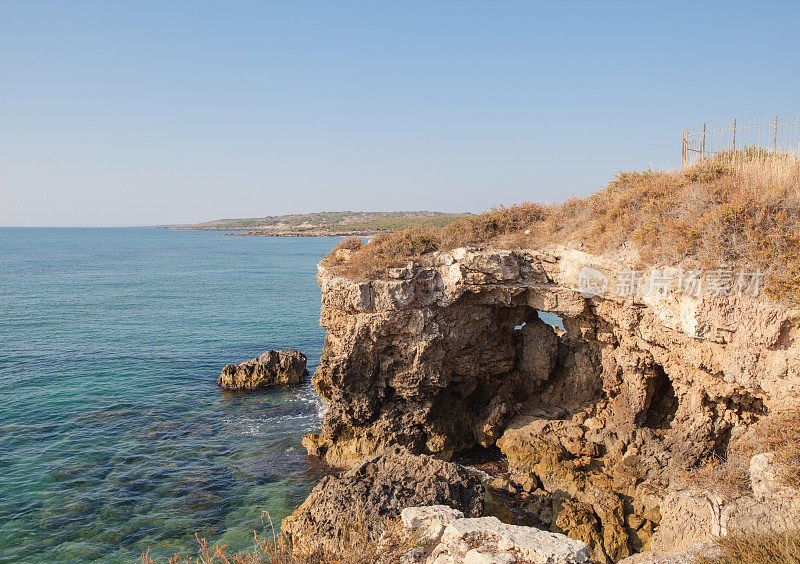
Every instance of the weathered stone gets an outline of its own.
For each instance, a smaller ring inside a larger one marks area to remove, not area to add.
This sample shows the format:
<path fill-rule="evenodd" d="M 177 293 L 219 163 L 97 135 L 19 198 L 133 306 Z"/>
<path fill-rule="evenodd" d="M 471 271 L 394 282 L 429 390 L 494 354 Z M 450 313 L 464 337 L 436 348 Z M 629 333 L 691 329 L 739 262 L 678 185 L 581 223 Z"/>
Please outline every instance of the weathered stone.
<path fill-rule="evenodd" d="M 457 519 L 465 518 L 463 512 L 444 505 L 432 505 L 434 506 L 412 507 L 403 509 L 401 513 L 401 520 L 404 526 L 410 531 L 418 536 L 421 543 L 426 544 L 437 543 L 440 539 L 442 534 L 447 526 Z"/>
<path fill-rule="evenodd" d="M 537 316 L 528 322 L 521 328 L 522 336 L 521 356 L 518 367 L 524 378 L 525 388 L 522 390 L 529 393 L 538 391 L 536 385 L 549 380 L 558 358 L 559 340 L 553 328 L 541 321 Z"/>
<path fill-rule="evenodd" d="M 259 388 L 282 386 L 300 383 L 308 374 L 306 366 L 306 356 L 296 350 L 271 350 L 254 359 L 236 365 L 230 364 L 225 366 L 216 383 L 225 390 L 251 390 Z"/>
<path fill-rule="evenodd" d="M 518 493 L 518 489 L 507 476 L 498 476 L 490 481 L 487 485 L 490 489 L 507 493 L 513 495 Z"/>
<path fill-rule="evenodd" d="M 780 468 L 774 461 L 774 453 L 761 453 L 755 455 L 750 459 L 749 468 L 750 481 L 753 492 L 753 496 L 760 501 L 774 501 L 778 498 L 789 499 L 797 497 L 799 492 L 794 488 L 789 487 L 780 480 Z"/>
<path fill-rule="evenodd" d="M 589 551 L 584 543 L 561 535 L 533 528 L 505 524 L 494 517 L 458 519 L 449 524 L 442 535 L 440 543 L 433 551 L 426 562 L 433 564 L 469 563 L 480 564 L 506 564 L 519 563 L 542 564 L 567 564 L 588 563 L 590 559 Z"/>
<path fill-rule="evenodd" d="M 368 457 L 339 476 L 328 476 L 319 483 L 301 506 L 282 522 L 282 528 L 298 548 L 314 549 L 320 546 L 334 552 L 340 549 L 344 535 L 356 524 L 362 526 L 367 537 L 377 542 L 384 530 L 387 519 L 399 517 L 404 508 L 426 505 L 447 505 L 469 516 L 481 516 L 484 508 L 483 487 L 478 479 L 457 464 L 442 461 L 426 455 L 414 455 L 400 447 L 392 447 L 380 455 Z"/>
<path fill-rule="evenodd" d="M 567 535 L 571 538 L 579 540 L 586 544 L 594 560 L 605 563 L 610 561 L 604 550 L 603 539 L 600 521 L 589 504 L 579 502 L 565 495 L 556 495 L 553 501 L 553 513 L 551 530 Z"/>
<path fill-rule="evenodd" d="M 752 457 L 749 464 L 750 482 L 753 490 L 731 498 L 709 490 L 685 489 L 674 488 L 666 497 L 661 505 L 662 518 L 658 529 L 652 536 L 651 548 L 657 554 L 681 553 L 693 546 L 703 546 L 710 543 L 716 537 L 755 531 L 781 531 L 800 521 L 800 491 L 781 482 L 777 477 L 778 472 L 771 453 L 761 453 Z"/>

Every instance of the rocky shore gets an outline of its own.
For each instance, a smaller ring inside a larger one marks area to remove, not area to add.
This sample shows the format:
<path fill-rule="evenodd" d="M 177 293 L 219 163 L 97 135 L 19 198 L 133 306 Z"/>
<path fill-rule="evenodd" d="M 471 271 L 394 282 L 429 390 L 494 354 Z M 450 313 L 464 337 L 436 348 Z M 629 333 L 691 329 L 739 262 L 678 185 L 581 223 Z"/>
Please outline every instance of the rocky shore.
<path fill-rule="evenodd" d="M 320 267 L 318 278 L 322 291 L 321 324 L 327 331 L 323 356 L 312 382 L 328 407 L 321 430 L 302 439 L 309 452 L 348 472 L 320 483 L 303 506 L 284 522 L 284 529 L 301 543 L 315 536 L 320 542 L 336 541 L 335 508 L 359 506 L 369 515 L 396 517 L 411 506 L 447 505 L 468 514 L 479 513 L 473 499 L 479 487 L 450 460 L 469 461 L 469 452 L 494 461 L 480 479 L 507 509 L 497 515 L 510 524 L 530 525 L 586 543 L 594 561 L 617 562 L 634 555 L 637 563 L 691 551 L 716 535 L 781 525 L 797 516 L 800 505 L 796 491 L 781 486 L 770 454 L 755 454 L 747 466 L 749 486 L 733 495 L 690 483 L 690 471 L 727 456 L 729 446 L 750 434 L 761 419 L 792 405 L 800 384 L 800 311 L 745 294 L 702 296 L 663 293 L 628 297 L 613 286 L 624 257 L 600 257 L 565 247 L 513 251 L 473 248 L 442 252 L 388 272 L 387 279 L 356 282 Z M 578 282 L 587 266 L 612 284 L 590 293 Z M 564 331 L 542 322 L 539 311 L 562 318 Z M 418 472 L 433 469 L 433 482 Z M 452 481 L 455 491 L 441 489 Z"/>

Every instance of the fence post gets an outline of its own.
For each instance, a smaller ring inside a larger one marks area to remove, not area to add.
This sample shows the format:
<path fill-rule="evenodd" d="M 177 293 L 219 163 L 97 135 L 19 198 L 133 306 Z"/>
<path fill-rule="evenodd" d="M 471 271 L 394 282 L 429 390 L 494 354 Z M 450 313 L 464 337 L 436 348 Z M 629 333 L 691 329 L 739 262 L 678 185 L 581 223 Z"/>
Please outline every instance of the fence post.
<path fill-rule="evenodd" d="M 733 121 L 733 134 L 732 145 L 733 152 L 735 158 L 736 146 L 736 118 L 734 118 Z"/>
<path fill-rule="evenodd" d="M 775 118 L 774 142 L 773 145 L 773 153 L 777 153 L 777 137 L 778 119 L 778 115 L 776 115 Z"/>
<path fill-rule="evenodd" d="M 701 159 L 699 160 L 703 160 L 705 157 L 706 132 L 706 123 L 704 123 L 703 126 L 703 136 L 701 150 Z"/>
<path fill-rule="evenodd" d="M 686 165 L 687 157 L 687 130 L 683 128 L 682 132 L 682 136 L 681 159 L 681 166 L 683 169 Z"/>

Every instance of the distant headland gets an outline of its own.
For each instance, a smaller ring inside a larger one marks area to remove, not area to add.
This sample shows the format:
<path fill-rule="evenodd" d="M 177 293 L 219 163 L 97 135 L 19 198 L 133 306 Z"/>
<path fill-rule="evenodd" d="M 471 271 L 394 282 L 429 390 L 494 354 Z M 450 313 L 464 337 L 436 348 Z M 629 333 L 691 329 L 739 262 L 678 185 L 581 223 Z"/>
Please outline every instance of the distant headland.
<path fill-rule="evenodd" d="M 168 229 L 236 232 L 225 234 L 237 236 L 364 236 L 392 232 L 415 227 L 423 229 L 443 227 L 472 215 L 468 213 L 453 213 L 421 211 L 369 212 L 339 211 L 262 217 L 257 218 L 221 219 L 194 224 L 162 225 L 157 227 Z"/>

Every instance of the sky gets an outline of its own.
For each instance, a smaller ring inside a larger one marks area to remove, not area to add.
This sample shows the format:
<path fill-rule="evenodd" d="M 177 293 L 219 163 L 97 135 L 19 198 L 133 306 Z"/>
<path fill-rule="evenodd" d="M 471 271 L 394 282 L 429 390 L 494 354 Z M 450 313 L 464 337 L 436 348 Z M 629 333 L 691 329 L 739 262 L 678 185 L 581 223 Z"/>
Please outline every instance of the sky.
<path fill-rule="evenodd" d="M 800 113 L 800 1 L 710 2 L 361 1 L 81 1 L 0 0 L 0 226 L 112 226 L 187 223 L 211 219 L 341 210 L 395 210 L 482 211 L 494 205 L 530 201 L 553 202 L 598 191 L 621 170 L 679 166 L 681 130 L 702 123 Z"/>

